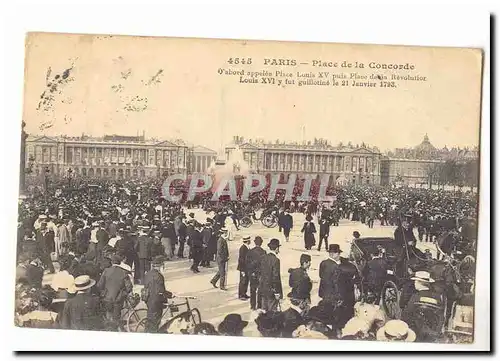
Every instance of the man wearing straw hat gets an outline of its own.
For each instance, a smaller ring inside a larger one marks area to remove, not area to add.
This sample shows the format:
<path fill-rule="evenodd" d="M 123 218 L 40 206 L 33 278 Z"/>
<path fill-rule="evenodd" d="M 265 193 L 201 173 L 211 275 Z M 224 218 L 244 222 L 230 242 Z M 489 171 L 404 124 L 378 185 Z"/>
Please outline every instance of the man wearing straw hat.
<path fill-rule="evenodd" d="M 102 330 L 102 324 L 100 304 L 99 299 L 91 294 L 90 289 L 97 283 L 87 275 L 82 275 L 75 278 L 73 288 L 76 292 L 75 296 L 67 300 L 62 313 L 61 322 L 62 329 L 83 330 Z"/>
<path fill-rule="evenodd" d="M 440 294 L 431 288 L 431 286 L 435 281 L 427 271 L 417 271 L 412 279 L 414 282 L 416 292 L 411 297 L 403 311 L 401 317 L 403 321 L 407 322 L 410 327 L 416 331 L 419 339 L 419 341 L 433 341 L 438 335 L 436 330 L 437 324 L 430 324 L 419 316 L 421 309 L 426 307 L 435 308 L 438 313 L 440 309 L 444 309 L 444 298 L 442 294 Z"/>
<path fill-rule="evenodd" d="M 246 300 L 250 298 L 247 293 L 249 282 L 248 268 L 246 262 L 246 258 L 249 250 L 249 246 L 251 238 L 250 236 L 244 236 L 242 239 L 243 243 L 239 249 L 239 253 L 237 269 L 240 273 L 240 277 L 238 291 L 238 295 L 240 300 Z"/>

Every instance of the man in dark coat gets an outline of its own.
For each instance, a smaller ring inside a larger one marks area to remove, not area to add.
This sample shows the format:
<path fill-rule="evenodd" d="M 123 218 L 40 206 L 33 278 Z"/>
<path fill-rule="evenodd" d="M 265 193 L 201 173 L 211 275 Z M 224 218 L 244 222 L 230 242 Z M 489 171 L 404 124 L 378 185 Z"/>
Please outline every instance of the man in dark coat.
<path fill-rule="evenodd" d="M 394 232 L 394 238 L 396 242 L 397 243 L 402 247 L 406 247 L 406 244 L 408 244 L 408 242 L 414 242 L 416 245 L 416 239 L 415 237 L 408 218 L 407 216 L 406 218 L 402 220 L 401 225 L 398 226 Z"/>
<path fill-rule="evenodd" d="M 263 242 L 262 238 L 258 235 L 254 240 L 255 246 L 248 251 L 246 259 L 247 271 L 249 276 L 250 286 L 250 305 L 252 310 L 263 307 L 262 306 L 260 294 L 258 290 L 260 279 L 260 271 L 261 261 L 266 252 L 261 246 Z"/>
<path fill-rule="evenodd" d="M 144 276 L 146 272 L 148 272 L 151 266 L 151 253 L 153 241 L 145 232 L 145 228 L 141 228 L 140 234 L 138 238 L 136 249 L 139 261 L 138 268 L 138 274 L 137 276 L 139 285 L 144 280 Z"/>
<path fill-rule="evenodd" d="M 278 310 L 279 300 L 283 299 L 283 295 L 280 272 L 280 261 L 278 256 L 280 244 L 278 239 L 271 239 L 268 245 L 269 249 L 268 253 L 262 257 L 260 271 L 260 277 L 259 290 L 262 300 L 262 308 L 266 311 L 274 311 Z"/>
<path fill-rule="evenodd" d="M 227 229 L 223 228 L 220 231 L 221 233 L 217 242 L 217 249 L 216 260 L 218 267 L 218 271 L 210 281 L 213 286 L 217 289 L 217 283 L 220 279 L 220 290 L 227 290 L 226 285 L 226 271 L 227 264 L 229 260 L 229 253 L 227 241 L 228 233 Z"/>
<path fill-rule="evenodd" d="M 163 267 L 163 257 L 159 256 L 152 261 L 152 269 L 146 273 L 144 280 L 144 288 L 142 292 L 142 297 L 147 306 L 147 320 L 145 330 L 153 333 L 157 332 L 162 318 L 163 305 L 168 299 L 173 297 L 172 293 L 166 290 L 164 277 L 161 272 L 161 268 Z"/>
<path fill-rule="evenodd" d="M 328 240 L 330 229 L 330 221 L 327 217 L 322 217 L 319 223 L 320 223 L 320 231 L 319 240 L 318 251 L 322 250 L 321 249 L 322 244 L 323 240 L 325 244 L 325 251 L 329 250 L 328 249 Z"/>
<path fill-rule="evenodd" d="M 46 268 L 51 273 L 56 273 L 50 256 L 51 250 L 51 246 L 54 242 L 54 232 L 47 230 L 47 223 L 43 222 L 40 229 L 36 233 L 36 240 L 38 247 L 38 253 L 42 262 Z"/>
<path fill-rule="evenodd" d="M 192 251 L 192 239 L 193 241 L 195 231 L 196 231 L 195 227 L 196 219 L 192 218 L 188 220 L 188 222 L 186 231 L 187 239 L 187 244 L 189 247 L 189 254 L 188 258 L 191 259 L 193 258 Z M 193 212 L 192 214 L 191 212 L 190 217 L 193 216 L 194 218 L 194 216 Z"/>
<path fill-rule="evenodd" d="M 133 287 L 128 272 L 120 266 L 122 260 L 120 256 L 114 255 L 112 258 L 112 266 L 104 270 L 97 284 L 106 312 L 106 317 L 110 323 L 110 328 L 114 330 L 120 327 L 121 312 L 123 307 L 124 302 L 127 297 L 132 291 Z"/>
<path fill-rule="evenodd" d="M 79 242 L 79 244 L 77 245 L 79 253 L 83 254 L 87 252 L 91 237 L 91 228 L 89 224 L 89 220 L 85 225 L 82 230 L 81 235 Z"/>
<path fill-rule="evenodd" d="M 209 218 L 207 218 L 206 223 L 201 233 L 203 246 L 203 258 L 201 264 L 202 267 L 210 267 L 210 261 L 212 260 L 211 256 L 210 247 L 210 239 L 211 241 L 213 231 L 212 226 L 212 220 Z"/>
<path fill-rule="evenodd" d="M 190 269 L 195 273 L 199 273 L 200 272 L 198 267 L 203 259 L 203 246 L 202 235 L 200 230 L 201 224 L 195 222 L 193 231 L 191 232 L 190 239 L 191 244 L 190 247 L 191 254 L 193 261 L 193 263 Z"/>
<path fill-rule="evenodd" d="M 301 231 L 304 235 L 304 242 L 305 248 L 306 250 L 310 250 L 315 244 L 315 237 L 314 235 L 316 232 L 315 224 L 312 222 L 312 218 L 309 214 L 306 218 L 306 221 L 303 226 L 301 230 Z"/>
<path fill-rule="evenodd" d="M 177 236 L 178 236 L 179 245 L 177 253 L 177 257 L 181 258 L 185 258 L 184 253 L 184 249 L 186 241 L 187 233 L 187 227 L 182 218 L 180 218 L 180 222 L 178 226 Z"/>
<path fill-rule="evenodd" d="M 304 314 L 307 309 L 302 307 L 304 306 L 302 299 L 305 295 L 300 294 L 300 290 L 295 287 L 288 295 L 291 304 L 289 308 L 282 313 L 283 327 L 281 337 L 291 338 L 293 333 L 300 325 L 304 325 L 306 322 L 304 318 Z"/>
<path fill-rule="evenodd" d="M 284 218 L 285 213 L 283 209 L 279 209 L 277 216 L 278 220 L 278 230 L 281 234 L 283 228 L 283 224 Z"/>
<path fill-rule="evenodd" d="M 441 334 L 442 323 L 445 322 L 443 312 L 439 309 L 444 309 L 444 292 L 439 292 L 430 286 L 435 282 L 428 271 L 417 271 L 412 279 L 414 282 L 414 287 L 415 291 L 401 313 L 401 319 L 407 323 L 409 327 L 415 331 L 417 335 L 417 340 L 423 342 L 434 342 Z"/>
<path fill-rule="evenodd" d="M 99 298 L 90 293 L 90 289 L 95 285 L 95 281 L 87 275 L 82 275 L 74 279 L 76 295 L 66 301 L 62 312 L 60 325 L 63 329 L 96 331 L 102 329 L 102 315 Z"/>
<path fill-rule="evenodd" d="M 109 241 L 109 236 L 107 232 L 104 227 L 104 221 L 100 221 L 102 222 L 99 222 L 99 228 L 96 233 L 96 237 L 98 242 L 97 244 L 98 258 L 99 262 L 102 259 L 103 255 L 103 249 L 105 248 Z"/>
<path fill-rule="evenodd" d="M 289 238 L 290 232 L 293 227 L 293 218 L 289 211 L 290 210 L 285 210 L 285 211 L 282 217 L 282 223 L 283 233 L 287 242 L 289 241 Z"/>
<path fill-rule="evenodd" d="M 248 268 L 246 262 L 246 258 L 249 250 L 250 236 L 246 236 L 242 238 L 243 242 L 239 250 L 239 253 L 237 269 L 240 273 L 239 286 L 238 290 L 238 295 L 240 300 L 246 300 L 250 298 L 247 294 L 248 284 L 249 286 L 249 281 Z"/>
<path fill-rule="evenodd" d="M 340 257 L 341 250 L 338 244 L 331 244 L 328 250 L 329 254 L 329 258 L 320 263 L 319 276 L 320 276 L 319 295 L 325 302 L 333 306 L 340 303 L 342 318 L 337 326 L 341 328 L 354 314 L 355 294 L 354 287 L 355 283 L 359 281 L 356 267 L 352 264 L 346 258 Z"/>
<path fill-rule="evenodd" d="M 372 259 L 369 261 L 367 263 L 363 270 L 363 274 L 368 293 L 371 292 L 374 298 L 375 303 L 378 304 L 380 295 L 384 284 L 387 279 L 387 273 L 389 269 L 389 265 L 387 261 L 383 256 L 384 253 L 382 249 L 379 249 L 378 253 L 372 255 Z"/>

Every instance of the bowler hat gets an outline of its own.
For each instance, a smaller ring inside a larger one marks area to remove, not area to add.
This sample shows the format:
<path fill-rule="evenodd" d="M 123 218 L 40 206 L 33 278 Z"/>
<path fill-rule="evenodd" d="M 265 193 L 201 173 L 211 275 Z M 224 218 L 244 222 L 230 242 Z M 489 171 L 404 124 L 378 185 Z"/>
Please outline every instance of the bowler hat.
<path fill-rule="evenodd" d="M 274 238 L 273 239 L 272 238 L 268 244 L 268 246 L 271 250 L 275 250 L 280 247 L 280 244 L 278 239 Z"/>
<path fill-rule="evenodd" d="M 300 259 L 300 264 L 311 261 L 311 256 L 307 254 L 301 254 Z"/>
<path fill-rule="evenodd" d="M 313 219 L 311 215 L 307 215 L 306 217 L 306 221 L 312 221 L 312 219 Z"/>
<path fill-rule="evenodd" d="M 328 248 L 328 252 L 331 253 L 340 253 L 343 251 L 339 248 L 341 247 L 337 244 L 330 244 Z"/>
<path fill-rule="evenodd" d="M 233 334 L 241 332 L 248 324 L 248 322 L 242 320 L 241 315 L 232 313 L 234 314 L 228 314 L 220 324 L 219 323 L 218 330 L 220 333 Z"/>

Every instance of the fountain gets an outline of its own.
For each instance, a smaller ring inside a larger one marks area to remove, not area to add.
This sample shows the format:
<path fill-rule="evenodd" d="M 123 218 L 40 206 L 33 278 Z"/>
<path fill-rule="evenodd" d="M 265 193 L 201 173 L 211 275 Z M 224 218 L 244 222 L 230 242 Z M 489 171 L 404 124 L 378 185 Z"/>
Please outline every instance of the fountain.
<path fill-rule="evenodd" d="M 236 146 L 235 150 L 230 154 L 229 158 L 224 165 L 218 166 L 213 160 L 206 172 L 211 175 L 213 180 L 212 185 L 212 191 L 215 191 L 220 183 L 224 179 L 233 178 L 237 180 L 242 179 L 247 177 L 249 173 L 249 165 L 244 159 L 243 153 L 239 147 L 240 146 Z"/>

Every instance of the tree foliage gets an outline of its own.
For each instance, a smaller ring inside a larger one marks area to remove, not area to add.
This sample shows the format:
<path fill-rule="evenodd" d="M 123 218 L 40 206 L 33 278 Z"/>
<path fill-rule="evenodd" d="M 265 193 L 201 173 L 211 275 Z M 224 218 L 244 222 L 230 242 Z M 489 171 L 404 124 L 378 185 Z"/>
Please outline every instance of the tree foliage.
<path fill-rule="evenodd" d="M 479 166 L 478 159 L 473 159 L 465 161 L 459 161 L 451 159 L 441 163 L 430 164 L 427 169 L 427 176 L 431 186 L 435 185 L 444 187 L 445 185 L 462 187 L 466 186 L 473 187 L 477 187 L 479 180 Z"/>

